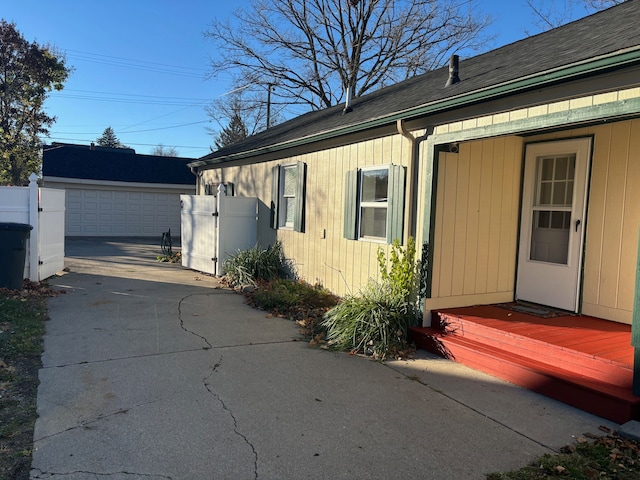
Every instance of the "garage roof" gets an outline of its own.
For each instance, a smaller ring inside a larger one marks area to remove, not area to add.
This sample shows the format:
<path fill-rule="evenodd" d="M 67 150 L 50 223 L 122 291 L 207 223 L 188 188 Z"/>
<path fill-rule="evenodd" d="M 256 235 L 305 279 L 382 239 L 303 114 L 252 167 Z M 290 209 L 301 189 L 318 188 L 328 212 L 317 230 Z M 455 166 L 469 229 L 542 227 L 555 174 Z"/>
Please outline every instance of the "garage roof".
<path fill-rule="evenodd" d="M 57 143 L 43 147 L 43 176 L 80 179 L 126 182 L 164 184 L 195 185 L 195 178 L 187 165 L 195 159 L 189 158 L 172 157 L 136 154 L 134 149 L 109 148 L 105 147 Z"/>

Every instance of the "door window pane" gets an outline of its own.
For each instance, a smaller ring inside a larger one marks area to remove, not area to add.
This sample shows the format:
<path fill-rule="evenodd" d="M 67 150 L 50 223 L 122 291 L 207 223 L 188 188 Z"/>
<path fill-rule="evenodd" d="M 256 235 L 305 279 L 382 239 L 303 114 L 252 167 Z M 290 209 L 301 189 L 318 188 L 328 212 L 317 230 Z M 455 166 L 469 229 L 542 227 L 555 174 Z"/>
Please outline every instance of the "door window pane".
<path fill-rule="evenodd" d="M 572 181 L 568 181 L 566 185 L 566 190 L 565 205 L 572 205 L 573 203 L 573 190 L 574 182 Z"/>
<path fill-rule="evenodd" d="M 566 157 L 559 157 L 555 159 L 556 164 L 555 169 L 555 176 L 554 180 L 563 180 L 567 178 L 568 158 Z"/>
<path fill-rule="evenodd" d="M 553 173 L 554 165 L 553 158 L 542 158 L 542 164 L 541 181 L 549 181 L 553 179 Z"/>
<path fill-rule="evenodd" d="M 537 158 L 535 195 L 532 216 L 532 227 L 529 256 L 531 260 L 559 264 L 567 264 L 571 221 L 571 208 L 573 201 L 573 183 L 575 171 L 575 155 L 565 156 L 550 156 Z"/>
<path fill-rule="evenodd" d="M 565 199 L 566 187 L 566 182 L 555 182 L 553 189 L 553 205 L 566 205 Z"/>
<path fill-rule="evenodd" d="M 538 204 L 541 205 L 551 205 L 552 183 L 550 182 L 540 183 L 540 196 Z"/>
<path fill-rule="evenodd" d="M 550 228 L 550 212 L 546 211 L 533 211 L 534 219 L 534 228 Z"/>
<path fill-rule="evenodd" d="M 546 157 L 539 157 L 537 160 L 537 168 L 536 195 L 534 201 L 534 206 L 565 206 L 569 207 L 572 205 L 573 187 L 573 183 L 575 172 L 575 155 L 570 156 Z"/>
<path fill-rule="evenodd" d="M 569 235 L 569 230 L 568 219 L 566 227 L 563 224 L 562 228 L 546 228 L 538 226 L 536 221 L 542 212 L 534 212 L 534 220 L 532 228 L 530 251 L 530 260 L 537 261 L 560 264 L 567 264 L 568 257 Z M 558 223 L 558 221 L 561 226 L 564 222 L 564 217 L 562 212 L 545 212 L 551 215 L 551 225 Z M 566 212 L 566 213 L 570 219 L 570 213 Z"/>

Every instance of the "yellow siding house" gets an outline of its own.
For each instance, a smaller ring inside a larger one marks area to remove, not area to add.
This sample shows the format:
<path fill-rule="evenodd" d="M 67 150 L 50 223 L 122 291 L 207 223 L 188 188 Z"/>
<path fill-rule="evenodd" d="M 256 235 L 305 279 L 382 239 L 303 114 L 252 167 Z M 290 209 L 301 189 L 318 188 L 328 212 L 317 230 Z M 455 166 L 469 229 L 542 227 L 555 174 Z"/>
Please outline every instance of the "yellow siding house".
<path fill-rule="evenodd" d="M 424 324 L 430 323 L 430 310 L 522 300 L 622 323 L 632 323 L 640 221 L 640 28 L 640 2 L 630 1 L 551 31 L 466 59 L 451 58 L 460 78 L 449 82 L 449 67 L 435 70 L 353 100 L 346 110 L 344 105 L 305 114 L 192 162 L 199 194 L 215 191 L 215 185 L 233 183 L 235 195 L 259 197 L 259 242 L 266 246 L 280 239 L 300 278 L 321 284 L 340 295 L 354 293 L 377 274 L 377 250 L 386 250 L 395 238 L 405 242 L 410 235 L 418 240 L 423 264 Z"/>

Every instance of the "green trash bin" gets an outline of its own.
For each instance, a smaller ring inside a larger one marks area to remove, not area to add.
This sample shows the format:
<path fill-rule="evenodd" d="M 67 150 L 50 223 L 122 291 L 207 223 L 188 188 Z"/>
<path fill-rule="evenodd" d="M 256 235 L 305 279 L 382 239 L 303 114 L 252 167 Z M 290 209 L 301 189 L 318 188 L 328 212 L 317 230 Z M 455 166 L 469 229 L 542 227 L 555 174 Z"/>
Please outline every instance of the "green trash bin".
<path fill-rule="evenodd" d="M 7 288 L 13 290 L 22 290 L 26 253 L 26 245 L 32 229 L 31 225 L 19 223 L 0 223 L 0 266 L 0 288 Z"/>

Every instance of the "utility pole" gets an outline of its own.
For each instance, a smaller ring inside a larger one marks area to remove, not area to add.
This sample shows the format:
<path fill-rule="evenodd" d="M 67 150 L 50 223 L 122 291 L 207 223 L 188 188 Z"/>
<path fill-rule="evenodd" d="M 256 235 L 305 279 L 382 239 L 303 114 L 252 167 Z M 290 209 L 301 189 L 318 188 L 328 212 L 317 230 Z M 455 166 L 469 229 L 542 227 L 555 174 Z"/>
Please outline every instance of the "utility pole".
<path fill-rule="evenodd" d="M 266 129 L 270 128 L 271 105 L 271 93 L 272 85 L 274 84 L 269 83 L 268 86 L 267 106 L 266 119 Z"/>

